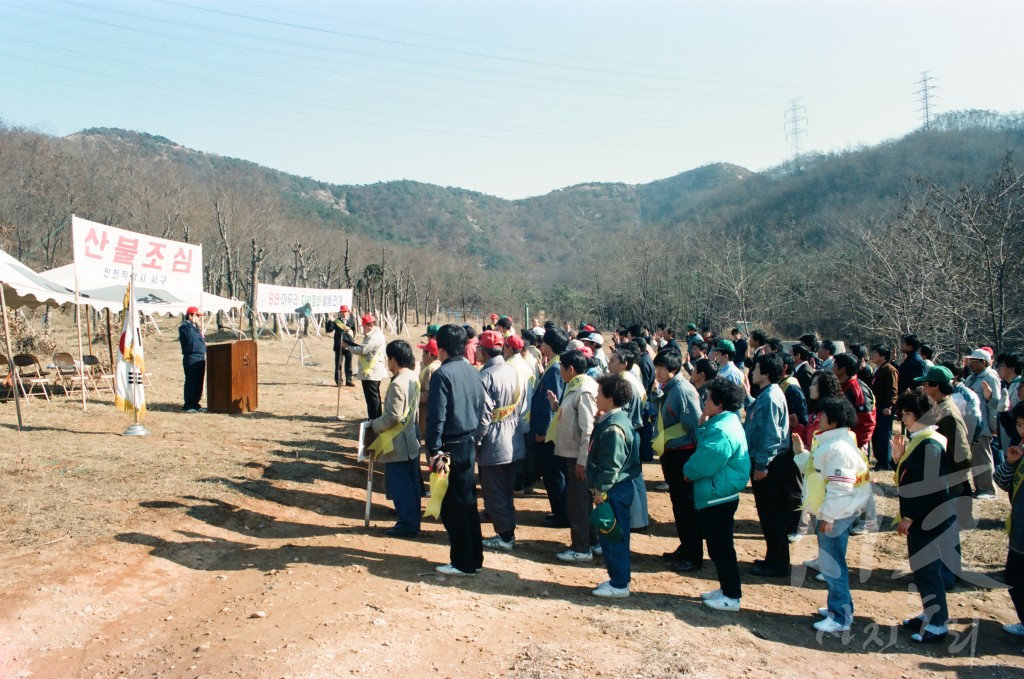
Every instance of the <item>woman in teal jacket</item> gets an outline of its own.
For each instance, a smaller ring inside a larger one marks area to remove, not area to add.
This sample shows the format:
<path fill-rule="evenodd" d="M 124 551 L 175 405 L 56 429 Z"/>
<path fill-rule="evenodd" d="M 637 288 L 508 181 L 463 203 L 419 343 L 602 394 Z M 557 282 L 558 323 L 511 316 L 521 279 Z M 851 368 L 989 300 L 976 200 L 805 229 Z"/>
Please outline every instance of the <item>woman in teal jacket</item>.
<path fill-rule="evenodd" d="M 703 534 L 706 540 L 709 555 L 716 565 L 720 588 L 700 595 L 706 605 L 716 610 L 739 611 L 741 599 L 741 581 L 733 537 L 735 513 L 738 507 L 740 493 L 746 486 L 751 470 L 744 430 L 738 412 L 745 398 L 743 386 L 717 377 L 707 385 L 707 399 L 702 423 L 697 432 L 698 448 L 684 466 L 686 480 L 694 482 L 694 501 Z"/>

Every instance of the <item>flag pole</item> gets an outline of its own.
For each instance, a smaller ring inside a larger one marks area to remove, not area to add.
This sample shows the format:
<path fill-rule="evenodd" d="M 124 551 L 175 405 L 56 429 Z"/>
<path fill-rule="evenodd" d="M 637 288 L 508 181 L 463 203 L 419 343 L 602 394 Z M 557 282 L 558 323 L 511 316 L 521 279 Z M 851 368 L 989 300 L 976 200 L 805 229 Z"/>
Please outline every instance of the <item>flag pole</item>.
<path fill-rule="evenodd" d="M 142 379 L 142 371 L 138 369 L 133 354 L 133 359 L 126 368 L 127 372 L 129 387 L 133 389 L 133 423 L 123 432 L 122 436 L 145 436 L 150 433 L 139 421 L 139 390 Z M 126 328 L 130 327 L 133 335 L 131 340 L 133 348 L 141 345 L 141 328 L 138 321 L 138 314 L 135 304 L 134 275 L 134 266 L 131 271 L 131 276 L 128 289 L 129 308 L 125 310 L 126 319 L 123 324 Z M 131 376 L 134 371 L 136 378 L 133 384 Z M 126 320 L 131 319 L 130 326 Z"/>

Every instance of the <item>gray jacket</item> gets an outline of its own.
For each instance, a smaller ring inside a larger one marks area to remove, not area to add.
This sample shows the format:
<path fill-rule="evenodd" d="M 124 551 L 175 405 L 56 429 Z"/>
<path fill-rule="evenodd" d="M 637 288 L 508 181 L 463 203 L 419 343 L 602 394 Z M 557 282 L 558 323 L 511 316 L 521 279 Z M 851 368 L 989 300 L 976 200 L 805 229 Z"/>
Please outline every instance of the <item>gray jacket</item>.
<path fill-rule="evenodd" d="M 417 422 L 419 400 L 418 396 L 417 375 L 412 371 L 403 367 L 391 380 L 382 405 L 382 415 L 371 421 L 373 431 L 379 433 L 405 420 L 405 425 L 401 431 L 393 440 L 394 451 L 380 456 L 376 461 L 382 463 L 400 462 L 416 459 L 419 455 L 419 446 Z M 416 401 L 411 400 L 414 396 Z"/>
<path fill-rule="evenodd" d="M 515 368 L 507 363 L 501 355 L 487 360 L 480 372 L 480 376 L 484 392 L 484 406 L 480 422 L 475 433 L 475 438 L 480 446 L 478 462 L 481 466 L 488 466 L 508 464 L 525 457 L 525 447 L 514 445 L 520 419 L 522 395 L 519 376 Z"/>
<path fill-rule="evenodd" d="M 785 396 L 777 384 L 771 384 L 766 388 L 761 390 L 751 407 L 747 412 L 744 426 L 749 454 L 753 462 L 753 471 L 767 471 L 769 463 L 779 454 L 787 450 L 790 444 L 789 414 Z"/>
<path fill-rule="evenodd" d="M 995 371 L 991 367 L 987 367 L 980 373 L 971 373 L 965 376 L 963 381 L 965 386 L 975 392 L 981 404 L 982 420 L 980 424 L 980 436 L 993 436 L 998 430 L 998 415 L 1002 397 L 1002 390 L 1001 381 Z M 987 383 L 991 388 L 991 397 L 986 400 L 982 387 L 982 383 Z"/>

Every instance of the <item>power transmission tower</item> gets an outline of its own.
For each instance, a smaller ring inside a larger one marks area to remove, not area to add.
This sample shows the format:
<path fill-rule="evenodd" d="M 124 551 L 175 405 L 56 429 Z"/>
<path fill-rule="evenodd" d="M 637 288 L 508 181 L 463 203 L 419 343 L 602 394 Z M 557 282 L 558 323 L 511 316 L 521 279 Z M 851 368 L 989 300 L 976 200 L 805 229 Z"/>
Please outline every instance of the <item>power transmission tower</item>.
<path fill-rule="evenodd" d="M 791 99 L 789 109 L 786 111 L 784 129 L 787 131 L 786 138 L 792 142 L 793 156 L 793 172 L 799 171 L 799 157 L 801 153 L 800 138 L 807 135 L 807 133 L 803 126 L 808 122 L 806 116 L 800 114 L 806 114 L 806 108 L 800 104 L 801 98 Z"/>
<path fill-rule="evenodd" d="M 921 78 L 917 83 L 919 88 L 915 93 L 919 98 L 919 102 L 920 106 L 918 110 L 921 115 L 922 123 L 925 130 L 930 129 L 930 125 L 933 105 L 933 101 L 936 97 L 931 93 L 937 86 L 930 84 L 934 79 L 930 74 L 929 70 L 921 72 Z"/>

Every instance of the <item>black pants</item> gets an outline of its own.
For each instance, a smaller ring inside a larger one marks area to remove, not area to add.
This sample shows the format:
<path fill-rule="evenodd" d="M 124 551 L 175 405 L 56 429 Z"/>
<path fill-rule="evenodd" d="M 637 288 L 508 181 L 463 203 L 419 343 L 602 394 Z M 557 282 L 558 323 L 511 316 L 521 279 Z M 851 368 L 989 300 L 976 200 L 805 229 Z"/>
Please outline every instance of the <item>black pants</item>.
<path fill-rule="evenodd" d="M 788 571 L 790 563 L 788 535 L 790 519 L 790 499 L 785 476 L 787 472 L 785 461 L 777 457 L 769 464 L 767 477 L 759 481 L 753 481 L 752 486 L 760 526 L 766 543 L 765 566 L 773 570 Z"/>
<path fill-rule="evenodd" d="M 476 498 L 476 487 L 474 475 L 475 451 L 472 436 L 468 435 L 456 440 L 443 442 L 442 450 L 450 454 L 450 469 L 448 487 L 441 505 L 441 519 L 450 540 L 450 563 L 456 568 L 467 573 L 475 573 L 483 565 L 483 550 L 481 526 Z"/>
<path fill-rule="evenodd" d="M 371 420 L 378 418 L 382 415 L 382 411 L 380 391 L 380 381 L 362 380 L 362 386 L 367 408 L 367 417 Z"/>
<path fill-rule="evenodd" d="M 737 557 L 734 545 L 734 516 L 739 504 L 739 498 L 732 501 L 708 507 L 697 512 L 703 533 L 706 539 L 709 556 L 715 564 L 721 589 L 725 596 L 736 599 L 741 598 L 741 583 Z"/>
<path fill-rule="evenodd" d="M 801 516 L 802 490 L 802 476 L 794 461 L 794 455 L 792 451 L 787 451 L 779 455 L 773 463 L 773 474 L 777 466 L 786 491 L 788 504 L 784 507 L 787 513 L 787 535 L 797 533 Z"/>
<path fill-rule="evenodd" d="M 183 410 L 199 409 L 203 391 L 206 364 L 205 357 L 199 359 L 186 356 L 183 360 L 184 378 L 184 401 Z"/>
<path fill-rule="evenodd" d="M 1005 581 L 1009 589 L 1009 593 L 1017 615 L 1019 622 L 1024 622 L 1024 555 L 1012 551 L 1008 551 L 1005 573 Z"/>
<path fill-rule="evenodd" d="M 550 442 L 535 442 L 534 446 L 535 456 L 535 461 L 543 479 L 551 511 L 557 523 L 568 523 L 566 500 L 567 481 L 565 464 L 561 458 L 556 458 L 554 451 L 554 444 Z"/>
<path fill-rule="evenodd" d="M 348 350 L 343 349 L 335 352 L 335 365 L 334 378 L 336 385 L 341 386 L 343 383 L 352 385 L 352 353 Z"/>
<path fill-rule="evenodd" d="M 682 558 L 698 566 L 702 564 L 704 553 L 703 535 L 699 518 L 694 503 L 694 484 L 684 480 L 683 467 L 693 453 L 693 450 L 665 450 L 660 459 L 665 480 L 669 486 L 669 492 Z"/>

